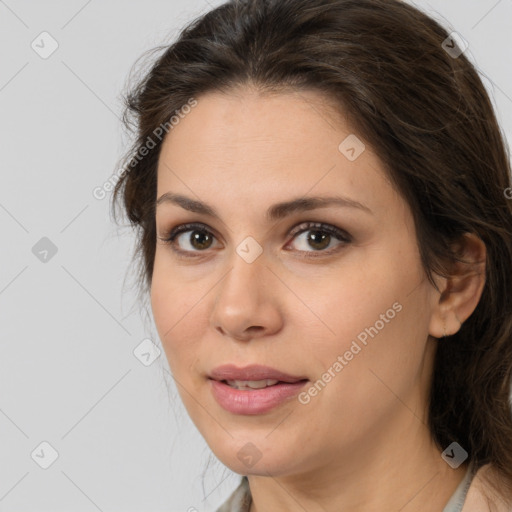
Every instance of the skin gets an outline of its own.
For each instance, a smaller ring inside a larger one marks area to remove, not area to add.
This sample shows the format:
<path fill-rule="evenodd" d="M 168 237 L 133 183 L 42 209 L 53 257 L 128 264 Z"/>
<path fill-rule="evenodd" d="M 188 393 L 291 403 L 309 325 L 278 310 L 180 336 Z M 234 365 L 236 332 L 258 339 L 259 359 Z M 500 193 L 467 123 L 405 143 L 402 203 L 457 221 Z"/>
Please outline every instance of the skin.
<path fill-rule="evenodd" d="M 233 471 L 248 476 L 253 500 L 251 512 L 268 510 L 353 511 L 390 510 L 440 512 L 466 473 L 466 463 L 454 469 L 444 462 L 427 429 L 427 402 L 435 350 L 443 333 L 454 334 L 477 306 L 484 284 L 483 267 L 454 266 L 451 279 L 438 278 L 439 293 L 428 281 L 421 265 L 411 210 L 386 178 L 383 165 L 367 143 L 365 151 L 352 162 L 337 147 L 353 130 L 343 117 L 335 114 L 321 93 L 310 91 L 263 95 L 248 87 L 228 94 L 208 93 L 198 98 L 198 105 L 166 136 L 159 160 L 157 198 L 170 191 L 210 204 L 219 212 L 221 220 L 188 211 L 175 204 L 161 203 L 156 210 L 157 235 L 163 239 L 172 227 L 191 222 L 203 223 L 214 238 L 208 243 L 190 244 L 191 231 L 177 237 L 176 245 L 192 257 L 179 257 L 170 246 L 158 238 L 150 298 L 157 329 L 187 412 L 217 457 Z M 222 409 L 211 395 L 208 373 L 220 364 L 263 364 L 316 382 L 366 327 L 371 327 L 397 302 L 403 307 L 306 406 L 294 398 L 262 415 L 236 415 Z M 336 192 L 368 206 L 372 214 L 355 208 L 331 206 L 294 214 L 270 223 L 263 215 L 271 204 L 305 196 L 327 196 Z M 350 233 L 352 241 L 345 243 L 332 236 L 321 249 L 307 240 L 316 228 L 291 236 L 292 229 L 308 221 L 326 223 Z M 479 239 L 468 235 L 459 245 L 466 257 L 485 262 L 485 247 Z M 250 265 L 236 253 L 237 246 L 250 235 L 264 250 Z M 250 441 L 262 457 L 250 468 L 236 455 Z"/>

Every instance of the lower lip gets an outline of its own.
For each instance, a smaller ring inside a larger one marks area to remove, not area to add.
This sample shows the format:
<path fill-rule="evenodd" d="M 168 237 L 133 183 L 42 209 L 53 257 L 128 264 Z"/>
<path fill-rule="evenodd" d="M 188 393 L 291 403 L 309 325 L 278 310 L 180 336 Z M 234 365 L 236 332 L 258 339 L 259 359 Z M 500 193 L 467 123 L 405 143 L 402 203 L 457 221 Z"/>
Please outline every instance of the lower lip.
<path fill-rule="evenodd" d="M 267 412 L 281 404 L 290 398 L 296 396 L 300 390 L 307 382 L 305 380 L 293 383 L 286 383 L 282 382 L 275 385 L 260 389 L 250 390 L 241 390 L 233 388 L 223 382 L 210 379 L 213 396 L 221 407 L 230 412 L 236 414 L 255 415 Z"/>

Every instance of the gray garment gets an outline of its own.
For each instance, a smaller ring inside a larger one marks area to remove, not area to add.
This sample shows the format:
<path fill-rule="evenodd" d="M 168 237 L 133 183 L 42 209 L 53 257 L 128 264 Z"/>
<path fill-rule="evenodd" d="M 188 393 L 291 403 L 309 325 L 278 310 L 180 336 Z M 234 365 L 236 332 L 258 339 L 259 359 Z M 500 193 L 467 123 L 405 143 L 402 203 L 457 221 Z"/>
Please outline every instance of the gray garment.
<path fill-rule="evenodd" d="M 224 504 L 222 504 L 215 512 L 249 512 L 250 507 L 252 500 L 251 496 L 248 482 L 248 478 L 244 476 L 241 481 L 239 485 Z"/>
<path fill-rule="evenodd" d="M 250 507 L 252 500 L 249 487 L 248 478 L 244 475 L 239 485 L 224 504 L 222 504 L 215 512 L 249 512 Z M 442 512 L 461 512 L 466 498 L 467 493 L 474 475 L 472 469 L 472 465 L 470 465 L 463 480 L 460 483 L 445 507 Z"/>
<path fill-rule="evenodd" d="M 474 476 L 473 466 L 470 464 L 467 470 L 466 474 L 464 478 L 460 483 L 455 492 L 452 496 L 443 510 L 443 512 L 461 512 L 463 508 L 466 497 L 470 486 Z"/>

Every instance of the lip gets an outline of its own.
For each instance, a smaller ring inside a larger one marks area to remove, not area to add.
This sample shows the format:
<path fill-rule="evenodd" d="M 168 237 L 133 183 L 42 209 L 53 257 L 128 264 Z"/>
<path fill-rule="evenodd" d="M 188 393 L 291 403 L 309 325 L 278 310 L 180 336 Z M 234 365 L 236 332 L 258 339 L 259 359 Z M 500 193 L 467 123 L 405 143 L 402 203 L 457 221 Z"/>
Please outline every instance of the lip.
<path fill-rule="evenodd" d="M 262 414 L 271 410 L 282 404 L 299 393 L 300 389 L 309 381 L 306 377 L 293 376 L 269 367 L 258 365 L 252 365 L 241 368 L 231 365 L 223 365 L 214 369 L 209 376 L 212 394 L 219 405 L 224 409 L 234 414 L 249 415 Z M 276 384 L 262 389 L 244 390 L 232 388 L 224 380 L 262 380 L 272 379 L 280 381 Z"/>
<path fill-rule="evenodd" d="M 240 368 L 232 364 L 227 364 L 215 368 L 211 372 L 209 376 L 212 379 L 217 381 L 228 380 L 242 380 L 251 381 L 269 379 L 274 379 L 286 383 L 295 383 L 299 381 L 307 379 L 305 376 L 293 376 L 267 366 L 259 365 L 251 365 Z"/>

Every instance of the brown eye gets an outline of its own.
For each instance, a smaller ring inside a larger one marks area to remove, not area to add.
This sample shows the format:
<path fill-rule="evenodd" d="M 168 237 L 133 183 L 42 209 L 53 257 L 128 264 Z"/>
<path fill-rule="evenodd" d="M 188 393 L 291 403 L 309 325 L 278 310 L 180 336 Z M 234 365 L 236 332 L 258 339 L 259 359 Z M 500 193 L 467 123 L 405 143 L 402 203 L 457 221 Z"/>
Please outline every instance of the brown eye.
<path fill-rule="evenodd" d="M 191 231 L 190 230 L 191 234 L 188 239 L 189 244 L 196 249 L 201 250 L 208 249 L 211 245 L 212 241 L 212 237 L 206 232 L 200 231 L 194 230 L 196 231 Z"/>
<path fill-rule="evenodd" d="M 297 249 L 302 252 L 325 252 L 329 253 L 332 251 L 326 251 L 333 239 L 340 241 L 337 245 L 344 245 L 352 241 L 350 235 L 336 227 L 320 223 L 307 223 L 299 226 L 299 231 L 294 233 L 294 238 L 297 239 L 304 234 L 308 234 L 308 236 L 303 237 L 302 248 Z"/>
<path fill-rule="evenodd" d="M 336 250 L 338 246 L 344 246 L 352 241 L 352 237 L 346 232 L 336 227 L 327 224 L 308 222 L 300 225 L 289 235 L 299 240 L 303 234 L 309 233 L 309 236 L 305 237 L 302 242 L 302 248 L 297 249 L 299 252 L 308 254 L 312 256 L 321 256 L 323 252 L 327 255 Z M 170 245 L 175 252 L 186 257 L 196 257 L 198 253 L 205 252 L 213 246 L 213 242 L 216 237 L 202 224 L 184 224 L 175 228 L 165 237 L 159 237 L 163 242 Z M 335 245 L 334 249 L 328 249 L 333 240 L 338 240 L 338 244 Z"/>
<path fill-rule="evenodd" d="M 214 235 L 200 224 L 187 224 L 185 225 L 179 226 L 171 231 L 167 237 L 159 238 L 164 242 L 174 246 L 179 246 L 175 250 L 179 252 L 187 253 L 188 252 L 200 252 L 209 249 L 212 245 Z M 191 233 L 187 236 L 182 236 L 189 233 Z M 177 243 L 181 241 L 181 244 Z"/>

